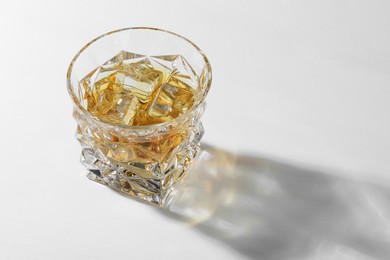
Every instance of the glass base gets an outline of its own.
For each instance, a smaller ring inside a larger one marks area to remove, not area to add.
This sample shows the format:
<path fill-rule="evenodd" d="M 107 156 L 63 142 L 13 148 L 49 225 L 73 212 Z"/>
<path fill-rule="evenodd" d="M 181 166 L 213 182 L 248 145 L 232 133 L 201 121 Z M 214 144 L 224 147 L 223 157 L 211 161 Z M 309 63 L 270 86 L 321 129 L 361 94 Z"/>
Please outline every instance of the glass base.
<path fill-rule="evenodd" d="M 83 147 L 81 155 L 81 162 L 87 169 L 87 177 L 92 180 L 102 184 L 106 185 L 115 190 L 140 199 L 158 206 L 163 206 L 177 185 L 187 173 L 200 151 L 200 140 L 203 134 L 203 128 L 200 121 L 197 126 L 191 129 L 189 136 L 179 145 L 175 149 L 172 153 L 161 161 L 151 164 L 132 162 L 125 163 L 119 162 L 105 156 L 100 149 L 91 147 Z"/>

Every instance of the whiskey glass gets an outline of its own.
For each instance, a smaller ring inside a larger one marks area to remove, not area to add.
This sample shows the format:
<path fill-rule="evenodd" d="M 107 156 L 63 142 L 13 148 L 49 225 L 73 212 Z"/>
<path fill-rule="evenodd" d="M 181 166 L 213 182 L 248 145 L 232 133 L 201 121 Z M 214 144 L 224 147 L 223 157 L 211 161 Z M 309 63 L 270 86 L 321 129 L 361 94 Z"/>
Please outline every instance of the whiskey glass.
<path fill-rule="evenodd" d="M 108 186 L 113 189 L 158 206 L 163 206 L 178 184 L 189 171 L 196 157 L 200 151 L 200 140 L 204 132 L 200 119 L 206 107 L 205 99 L 210 88 L 212 79 L 210 63 L 202 51 L 191 41 L 175 33 L 160 29 L 145 27 L 133 27 L 112 31 L 100 36 L 91 41 L 82 48 L 72 60 L 67 73 L 67 88 L 74 104 L 73 115 L 77 123 L 76 137 L 82 147 L 81 162 L 87 169 L 87 177 L 92 180 Z M 192 83 L 196 94 L 195 102 L 188 110 L 176 117 L 164 122 L 147 125 L 123 125 L 105 121 L 95 116 L 87 108 L 86 91 L 80 83 L 84 77 L 94 69 L 124 50 L 149 56 L 178 54 L 183 56 L 192 67 L 195 77 Z"/>

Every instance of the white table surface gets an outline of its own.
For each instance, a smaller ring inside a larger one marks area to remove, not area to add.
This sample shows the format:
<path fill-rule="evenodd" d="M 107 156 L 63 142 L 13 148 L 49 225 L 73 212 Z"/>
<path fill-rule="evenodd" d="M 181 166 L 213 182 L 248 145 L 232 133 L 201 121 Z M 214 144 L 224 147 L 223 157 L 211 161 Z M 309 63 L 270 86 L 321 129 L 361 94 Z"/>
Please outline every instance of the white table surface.
<path fill-rule="evenodd" d="M 0 259 L 223 259 L 263 259 L 267 260 L 302 259 L 326 260 L 339 259 L 390 259 L 390 1 L 248 1 L 38 1 L 2 1 L 0 11 L 0 72 L 1 78 L 0 125 Z M 206 145 L 200 161 L 168 209 L 161 210 L 122 196 L 88 180 L 79 161 L 80 147 L 73 135 L 76 126 L 71 114 L 72 104 L 65 87 L 65 74 L 70 61 L 77 51 L 92 38 L 111 30 L 131 26 L 146 26 L 159 27 L 182 34 L 197 43 L 210 59 L 213 69 L 213 85 L 208 97 L 208 107 L 203 119 L 206 132 L 203 140 Z"/>

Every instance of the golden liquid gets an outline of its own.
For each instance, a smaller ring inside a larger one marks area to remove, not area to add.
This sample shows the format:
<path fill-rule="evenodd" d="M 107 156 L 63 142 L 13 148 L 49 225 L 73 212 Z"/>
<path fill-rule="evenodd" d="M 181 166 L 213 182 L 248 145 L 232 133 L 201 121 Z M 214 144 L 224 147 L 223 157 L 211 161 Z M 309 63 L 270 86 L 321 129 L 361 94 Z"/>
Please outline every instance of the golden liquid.
<path fill-rule="evenodd" d="M 188 62 L 180 55 L 152 56 L 152 57 L 121 51 L 120 53 L 92 71 L 81 80 L 80 85 L 83 99 L 81 103 L 94 116 L 104 121 L 120 125 L 127 125 L 132 126 L 147 125 L 165 122 L 173 119 L 189 110 L 196 103 L 196 88 L 198 84 L 198 77 Z M 120 189 L 125 192 L 138 192 L 149 193 L 154 188 L 148 184 L 148 179 L 158 179 L 158 174 L 165 171 L 172 162 L 171 155 L 175 148 L 189 138 L 191 129 L 177 129 L 153 138 L 146 138 L 139 141 L 130 141 L 113 133 L 106 133 L 96 130 L 92 130 L 92 135 L 89 131 L 89 125 L 78 127 L 79 134 L 88 136 L 93 140 L 91 146 L 98 148 L 103 155 L 111 161 L 110 163 L 116 167 L 120 167 L 128 179 L 121 179 Z M 190 163 L 190 157 L 177 153 L 176 160 L 182 164 L 181 169 L 185 169 L 186 165 Z M 178 178 L 183 170 L 176 170 L 178 176 L 174 177 L 174 170 L 170 176 L 166 177 L 164 182 Z M 158 164 L 159 169 L 154 168 Z"/>
<path fill-rule="evenodd" d="M 122 51 L 102 65 L 90 72 L 80 83 L 85 92 L 84 97 L 87 110 L 93 115 L 104 121 L 120 125 L 147 125 L 165 122 L 171 120 L 184 113 L 192 107 L 195 102 L 195 89 L 197 82 L 196 74 L 188 62 L 180 55 L 154 56 L 150 57 Z"/>

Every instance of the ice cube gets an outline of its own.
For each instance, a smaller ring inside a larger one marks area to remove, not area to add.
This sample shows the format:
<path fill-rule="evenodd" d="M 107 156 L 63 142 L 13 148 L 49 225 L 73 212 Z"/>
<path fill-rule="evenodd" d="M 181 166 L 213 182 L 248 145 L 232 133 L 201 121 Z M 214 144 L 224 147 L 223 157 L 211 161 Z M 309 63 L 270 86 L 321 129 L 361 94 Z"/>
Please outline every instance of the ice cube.
<path fill-rule="evenodd" d="M 104 65 L 97 68 L 91 72 L 82 80 L 84 87 L 86 91 L 85 99 L 87 99 L 88 103 L 88 111 L 90 111 L 96 104 L 101 92 L 109 88 L 116 89 L 120 89 L 115 83 L 116 78 L 116 74 L 121 68 L 121 64 L 111 64 L 109 65 Z"/>
<path fill-rule="evenodd" d="M 172 112 L 174 103 L 178 89 L 168 83 L 164 83 L 160 88 L 154 99 L 150 105 L 148 111 L 148 113 L 151 117 L 156 118 L 163 118 L 168 116 L 170 112 Z"/>
<path fill-rule="evenodd" d="M 125 91 L 115 91 L 114 92 L 112 88 L 108 88 L 100 92 L 97 102 L 95 106 L 92 110 L 92 114 L 105 121 L 111 122 L 117 124 L 127 125 L 131 125 L 134 119 L 137 110 L 139 106 L 139 102 L 137 97 L 130 93 Z"/>
<path fill-rule="evenodd" d="M 113 76 L 125 66 L 125 64 L 137 62 L 140 60 L 145 59 L 144 55 L 128 52 L 122 50 L 118 54 L 111 58 L 102 65 L 103 66 L 98 67 L 98 73 L 94 80 L 91 82 L 94 83 L 102 79 L 105 79 Z"/>
<path fill-rule="evenodd" d="M 170 76 L 174 68 L 173 65 L 173 61 L 176 59 L 177 55 L 167 55 L 163 56 L 153 56 L 149 57 L 149 61 L 153 68 L 162 72 L 164 77 L 162 81 L 166 81 Z"/>
<path fill-rule="evenodd" d="M 186 59 L 181 55 L 164 55 L 162 56 L 153 56 L 149 58 L 152 65 L 155 69 L 163 71 L 167 76 L 164 80 L 168 80 L 172 78 L 179 81 L 184 83 L 189 86 L 196 90 L 198 81 L 198 77 L 195 71 Z"/>
<path fill-rule="evenodd" d="M 186 88 L 176 85 L 173 81 L 173 84 L 165 83 L 162 85 L 149 106 L 148 113 L 150 117 L 164 121 L 174 118 L 188 110 L 193 105 L 194 101 L 194 96 L 192 88 L 187 86 Z"/>
<path fill-rule="evenodd" d="M 137 62 L 126 64 L 124 64 L 122 69 L 116 73 L 116 83 L 122 86 L 125 90 L 130 91 L 138 98 L 141 103 L 147 103 L 151 98 L 152 92 L 161 84 L 162 80 L 162 72 L 154 69 L 147 58 L 145 58 Z"/>
<path fill-rule="evenodd" d="M 177 80 L 172 80 L 168 83 L 172 86 L 176 87 L 178 91 L 177 91 L 173 105 L 173 112 L 172 110 L 171 114 L 173 117 L 177 117 L 179 114 L 183 114 L 193 106 L 195 102 L 195 92 L 193 88 Z"/>

